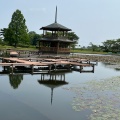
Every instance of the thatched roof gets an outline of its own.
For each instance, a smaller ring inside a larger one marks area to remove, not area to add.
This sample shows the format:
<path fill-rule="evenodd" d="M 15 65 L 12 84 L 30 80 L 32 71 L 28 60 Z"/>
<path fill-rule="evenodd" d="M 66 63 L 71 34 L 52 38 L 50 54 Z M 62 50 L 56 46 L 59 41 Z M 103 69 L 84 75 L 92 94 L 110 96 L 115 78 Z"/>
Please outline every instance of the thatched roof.
<path fill-rule="evenodd" d="M 57 23 L 53 23 L 47 26 L 41 28 L 39 29 L 44 30 L 57 31 L 70 31 L 72 30 L 68 28 L 56 22 Z"/>
<path fill-rule="evenodd" d="M 57 22 L 57 5 L 56 7 L 55 20 L 55 22 L 51 24 L 41 28 L 39 29 L 43 30 L 56 31 L 70 31 L 72 30 L 58 23 Z"/>

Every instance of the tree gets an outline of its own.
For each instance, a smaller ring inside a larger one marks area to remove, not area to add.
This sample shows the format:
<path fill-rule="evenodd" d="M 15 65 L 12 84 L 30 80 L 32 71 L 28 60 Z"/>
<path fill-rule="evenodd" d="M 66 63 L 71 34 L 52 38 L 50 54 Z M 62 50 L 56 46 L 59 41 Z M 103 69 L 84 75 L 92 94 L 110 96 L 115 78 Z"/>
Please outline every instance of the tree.
<path fill-rule="evenodd" d="M 71 41 L 75 41 L 74 42 L 71 47 L 74 49 L 76 44 L 78 43 L 79 37 L 73 32 L 68 32 L 68 39 L 73 40 Z"/>
<path fill-rule="evenodd" d="M 117 41 L 113 40 L 105 40 L 107 41 L 103 42 L 103 47 L 105 52 L 112 52 L 114 48 L 115 42 Z"/>
<path fill-rule="evenodd" d="M 5 29 L 5 28 L 1 29 L 0 30 L 0 36 L 4 35 Z"/>
<path fill-rule="evenodd" d="M 14 45 L 14 37 L 13 39 L 14 35 L 13 30 L 9 28 L 7 28 L 4 32 L 3 37 L 4 35 L 4 42 L 5 42 L 9 45 L 11 46 Z"/>
<path fill-rule="evenodd" d="M 115 44 L 115 48 L 117 52 L 120 52 L 120 38 L 118 39 L 117 39 Z"/>
<path fill-rule="evenodd" d="M 31 31 L 29 32 L 30 44 L 33 45 L 37 45 L 37 40 L 41 38 L 41 35 L 40 35 L 33 31 Z"/>
<path fill-rule="evenodd" d="M 16 46 L 20 43 L 24 44 L 28 44 L 29 42 L 28 30 L 26 25 L 25 24 L 26 21 L 23 15 L 20 10 L 16 10 L 13 14 L 12 17 L 11 22 L 10 22 L 7 30 L 6 31 L 4 37 L 6 42 L 7 40 L 9 44 L 15 46 L 13 47 L 18 47 Z"/>
<path fill-rule="evenodd" d="M 91 42 L 90 41 L 90 46 L 92 50 L 93 51 L 97 51 L 98 50 L 98 46 L 94 44 Z"/>
<path fill-rule="evenodd" d="M 2 39 L 0 37 L 0 44 L 2 44 Z"/>
<path fill-rule="evenodd" d="M 68 39 L 69 39 L 76 42 L 77 44 L 79 37 L 73 32 L 68 32 Z"/>

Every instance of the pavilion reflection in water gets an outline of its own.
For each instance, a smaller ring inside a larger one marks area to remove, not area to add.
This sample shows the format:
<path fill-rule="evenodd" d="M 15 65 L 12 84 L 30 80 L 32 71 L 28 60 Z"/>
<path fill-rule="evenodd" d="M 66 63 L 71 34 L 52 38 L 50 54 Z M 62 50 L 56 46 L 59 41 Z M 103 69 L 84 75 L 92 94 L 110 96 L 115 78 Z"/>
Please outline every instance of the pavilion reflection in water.
<path fill-rule="evenodd" d="M 37 81 L 40 82 L 38 83 L 45 85 L 47 87 L 51 88 L 51 104 L 52 106 L 53 98 L 53 92 L 54 88 L 60 87 L 60 86 L 68 84 L 69 83 L 65 81 L 65 73 L 53 73 L 49 74 L 41 74 L 41 79 Z"/>

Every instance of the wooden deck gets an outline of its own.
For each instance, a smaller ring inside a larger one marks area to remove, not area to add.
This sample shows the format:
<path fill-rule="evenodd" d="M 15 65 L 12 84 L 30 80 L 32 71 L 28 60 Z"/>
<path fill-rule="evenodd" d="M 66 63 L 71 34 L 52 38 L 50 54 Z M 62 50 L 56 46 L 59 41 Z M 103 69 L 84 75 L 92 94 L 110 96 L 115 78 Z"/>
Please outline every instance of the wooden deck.
<path fill-rule="evenodd" d="M 80 72 L 84 72 L 86 71 L 82 68 L 87 67 L 92 67 L 92 70 L 89 71 L 94 72 L 94 64 L 91 64 L 89 60 L 85 59 L 75 58 L 77 59 L 68 58 L 70 59 L 56 59 L 40 58 L 2 58 L 2 63 L 0 63 L 0 66 L 4 66 L 2 67 L 8 66 L 12 68 L 12 72 L 13 72 L 15 67 L 20 66 L 25 66 L 23 67 L 27 66 L 31 67 L 32 72 L 34 72 L 34 67 L 38 66 L 41 67 L 48 67 L 49 73 L 52 69 L 52 66 L 54 66 L 54 70 L 59 69 L 56 67 L 60 65 L 67 66 L 67 69 L 71 69 L 74 65 L 75 66 L 79 67 L 79 69 L 76 69 Z"/>

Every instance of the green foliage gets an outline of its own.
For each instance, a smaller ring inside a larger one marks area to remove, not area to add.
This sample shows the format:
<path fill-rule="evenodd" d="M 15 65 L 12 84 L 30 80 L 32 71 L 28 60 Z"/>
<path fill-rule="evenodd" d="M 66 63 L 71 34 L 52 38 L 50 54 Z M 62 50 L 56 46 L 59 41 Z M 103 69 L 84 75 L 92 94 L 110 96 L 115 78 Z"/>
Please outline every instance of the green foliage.
<path fill-rule="evenodd" d="M 2 39 L 0 37 L 0 44 L 2 44 Z"/>
<path fill-rule="evenodd" d="M 76 44 L 79 38 L 74 32 L 69 32 L 68 35 L 68 39 L 75 41 L 76 41 Z"/>
<path fill-rule="evenodd" d="M 3 37 L 6 29 L 7 28 L 4 28 L 0 30 L 0 36 L 2 36 L 3 34 Z"/>
<path fill-rule="evenodd" d="M 120 39 L 115 39 L 117 40 L 107 40 L 104 42 L 103 43 L 102 49 L 107 52 L 120 52 Z"/>
<path fill-rule="evenodd" d="M 36 47 L 37 43 L 37 40 L 41 38 L 41 35 L 40 35 L 33 31 L 30 31 L 29 33 L 30 43 L 31 45 L 35 45 Z"/>
<path fill-rule="evenodd" d="M 69 32 L 68 35 L 68 39 L 74 41 L 74 43 L 70 46 L 74 49 L 77 43 L 78 43 L 79 37 L 73 32 Z"/>
<path fill-rule="evenodd" d="M 16 47 L 18 47 L 16 46 L 20 43 L 25 44 L 29 44 L 29 39 L 27 26 L 25 24 L 26 21 L 23 15 L 20 10 L 16 10 L 13 14 L 12 17 L 11 22 L 10 22 L 8 27 L 5 31 L 4 36 L 4 40 L 8 42 L 8 44 L 13 46 Z"/>
<path fill-rule="evenodd" d="M 100 51 L 100 50 L 99 46 L 96 45 L 91 42 L 90 43 L 90 47 L 88 48 L 93 50 L 91 51 Z"/>

